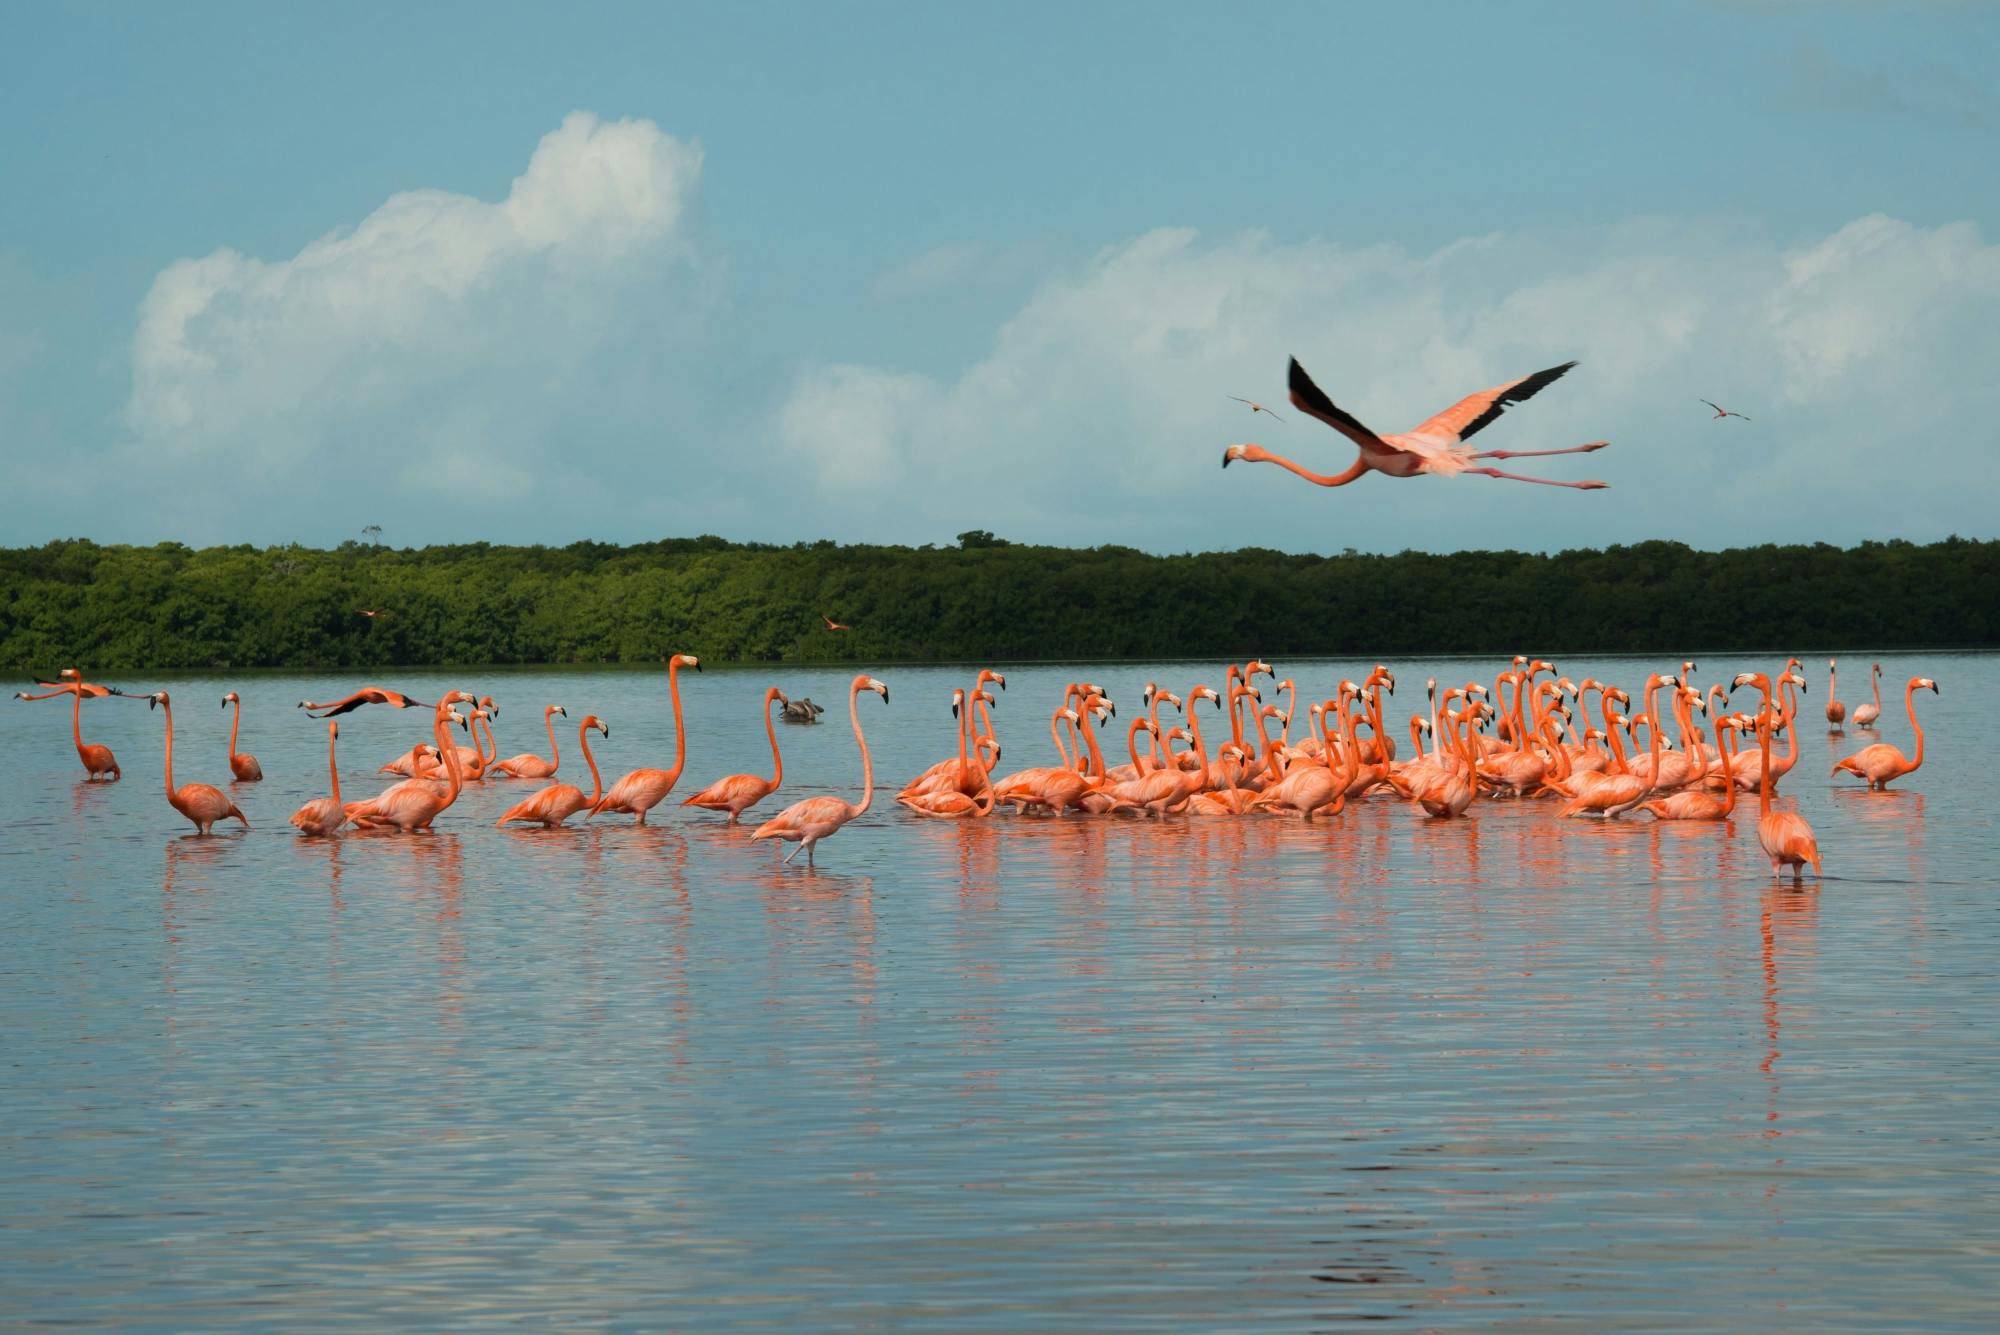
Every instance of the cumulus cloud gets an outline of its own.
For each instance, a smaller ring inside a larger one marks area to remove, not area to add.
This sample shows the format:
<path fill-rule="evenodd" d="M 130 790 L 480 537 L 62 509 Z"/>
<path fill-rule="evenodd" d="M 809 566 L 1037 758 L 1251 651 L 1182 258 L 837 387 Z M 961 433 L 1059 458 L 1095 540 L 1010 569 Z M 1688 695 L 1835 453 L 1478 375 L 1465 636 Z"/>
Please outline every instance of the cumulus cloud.
<path fill-rule="evenodd" d="M 428 188 L 393 195 L 359 222 L 314 240 L 288 259 L 264 260 L 228 248 L 173 263 L 156 277 L 139 310 L 133 349 L 133 386 L 124 415 L 141 457 L 158 464 L 224 463 L 250 480 L 366 474 L 377 484 L 457 477 L 445 493 L 492 501 L 519 498 L 552 468 L 560 473 L 575 417 L 606 415 L 601 404 L 619 375 L 642 376 L 676 331 L 674 306 L 694 307 L 702 296 L 684 223 L 702 173 L 702 150 L 643 120 L 604 121 L 577 111 L 543 138 L 505 196 L 495 202 Z"/>
<path fill-rule="evenodd" d="M 2000 402 L 1974 334 L 2000 292 L 2000 255 L 1968 223 L 1932 228 L 1871 216 L 1810 244 L 1788 249 L 1716 226 L 1644 222 L 1564 236 L 1473 237 L 1430 253 L 1243 235 L 1210 241 L 1182 228 L 1149 232 L 1049 281 L 995 332 L 990 353 L 955 379 L 846 364 L 807 369 L 780 416 L 781 447 L 835 492 L 878 499 L 871 523 L 905 538 L 983 526 L 1012 537 L 1183 546 L 1379 547 L 1556 546 L 1671 536 L 1707 543 L 1984 531 L 1983 503 L 2000 471 L 1963 447 L 1962 417 L 1988 421 Z M 1341 492 L 1319 491 L 1269 468 L 1217 471 L 1223 445 L 1250 438 L 1324 469 L 1346 466 L 1353 447 L 1297 413 L 1282 427 L 1225 399 L 1235 393 L 1282 405 L 1284 356 L 1294 352 L 1343 406 L 1382 431 L 1403 430 L 1464 393 L 1575 357 L 1583 366 L 1480 437 L 1488 448 L 1546 449 L 1609 436 L 1615 448 L 1595 455 L 1531 461 L 1552 477 L 1603 476 L 1615 490 L 1588 494 L 1481 479 L 1364 480 Z M 1709 423 L 1697 395 L 1749 412 L 1756 422 Z"/>

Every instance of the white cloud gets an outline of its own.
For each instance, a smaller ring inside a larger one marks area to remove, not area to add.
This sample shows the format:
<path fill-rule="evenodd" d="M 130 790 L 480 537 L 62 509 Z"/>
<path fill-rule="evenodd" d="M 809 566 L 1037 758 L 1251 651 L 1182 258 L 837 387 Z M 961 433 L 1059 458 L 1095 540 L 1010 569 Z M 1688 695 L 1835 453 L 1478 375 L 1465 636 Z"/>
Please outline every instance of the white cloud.
<path fill-rule="evenodd" d="M 1152 231 L 1048 282 L 994 334 L 990 354 L 955 379 L 849 365 L 808 370 L 781 414 L 781 447 L 830 486 L 881 498 L 863 522 L 900 537 L 931 537 L 978 525 L 1017 538 L 1155 546 L 1561 546 L 1668 536 L 1709 543 L 1987 531 L 1985 505 L 2000 470 L 1965 451 L 1962 420 L 1991 421 L 2000 404 L 1978 331 L 2000 292 L 2000 254 L 1967 223 L 1930 228 L 1873 216 L 1795 250 L 1710 225 L 1643 222 L 1559 237 L 1476 237 L 1429 254 L 1242 235 L 1209 241 L 1181 228 Z M 1353 447 L 1308 418 L 1277 425 L 1225 399 L 1236 393 L 1282 405 L 1286 354 L 1294 352 L 1338 402 L 1381 431 L 1405 429 L 1464 393 L 1574 357 L 1582 367 L 1479 438 L 1486 448 L 1543 449 L 1610 437 L 1612 451 L 1510 465 L 1560 478 L 1606 477 L 1613 491 L 1587 494 L 1480 479 L 1364 480 L 1341 492 L 1320 491 L 1267 467 L 1217 472 L 1222 446 L 1249 438 L 1323 468 L 1346 466 Z M 1749 412 L 1756 422 L 1709 423 L 1697 395 Z"/>
<path fill-rule="evenodd" d="M 702 151 L 643 120 L 607 122 L 577 111 L 544 137 L 504 198 L 493 202 L 433 189 L 395 194 L 356 225 L 325 234 L 288 259 L 266 261 L 228 249 L 173 263 L 158 275 L 140 308 L 133 348 L 133 390 L 124 414 L 142 457 L 157 461 L 223 463 L 266 477 L 357 466 L 389 479 L 484 459 L 467 495 L 519 495 L 558 425 L 583 410 L 607 353 L 625 357 L 635 322 L 653 328 L 640 302 L 689 257 L 682 221 L 700 180 Z"/>

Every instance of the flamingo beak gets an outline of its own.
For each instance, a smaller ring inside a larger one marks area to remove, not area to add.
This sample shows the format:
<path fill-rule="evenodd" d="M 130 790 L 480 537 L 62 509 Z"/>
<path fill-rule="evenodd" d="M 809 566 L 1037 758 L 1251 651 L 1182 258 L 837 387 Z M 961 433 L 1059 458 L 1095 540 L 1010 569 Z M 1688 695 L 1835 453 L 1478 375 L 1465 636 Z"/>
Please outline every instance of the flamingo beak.
<path fill-rule="evenodd" d="M 1933 681 L 1930 686 L 1934 694 L 1938 694 L 1941 695 L 1938 685 Z"/>

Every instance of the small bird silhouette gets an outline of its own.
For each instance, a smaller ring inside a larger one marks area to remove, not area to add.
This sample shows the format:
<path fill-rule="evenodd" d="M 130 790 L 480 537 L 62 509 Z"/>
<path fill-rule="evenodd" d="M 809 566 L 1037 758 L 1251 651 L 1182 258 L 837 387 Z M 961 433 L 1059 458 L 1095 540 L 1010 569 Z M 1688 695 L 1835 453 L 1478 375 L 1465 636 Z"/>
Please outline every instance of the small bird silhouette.
<path fill-rule="evenodd" d="M 1705 399 L 1699 399 L 1705 404 L 1715 410 L 1715 418 L 1735 417 L 1747 421 L 1751 420 L 1745 415 L 1725 409 L 1714 403 Z"/>
<path fill-rule="evenodd" d="M 844 631 L 853 629 L 850 625 L 838 622 L 822 613 L 822 619 L 829 630 L 838 631 Z"/>
<path fill-rule="evenodd" d="M 1238 396 L 1226 396 L 1237 402 L 1247 404 L 1251 409 L 1253 413 L 1262 412 L 1281 422 L 1285 420 L 1260 403 Z"/>
<path fill-rule="evenodd" d="M 388 614 L 385 611 L 377 610 L 364 610 L 358 610 L 358 614 L 371 620 Z"/>

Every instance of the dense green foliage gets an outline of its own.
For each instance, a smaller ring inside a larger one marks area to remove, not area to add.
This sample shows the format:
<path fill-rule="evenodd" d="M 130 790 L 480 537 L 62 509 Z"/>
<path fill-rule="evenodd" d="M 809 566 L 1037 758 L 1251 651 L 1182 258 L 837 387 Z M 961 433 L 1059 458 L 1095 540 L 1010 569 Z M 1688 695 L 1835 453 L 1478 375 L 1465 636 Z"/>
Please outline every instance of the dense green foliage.
<path fill-rule="evenodd" d="M 1709 553 L 1662 541 L 1600 551 L 1310 556 L 1255 550 L 1160 557 L 1117 546 L 1078 550 L 1019 545 L 973 531 L 956 548 L 734 544 L 709 536 L 624 547 L 583 541 L 563 548 L 468 545 L 407 550 L 348 543 L 336 550 L 101 546 L 82 540 L 0 551 L 0 663 L 9 668 L 380 667 L 389 665 L 653 662 L 672 649 L 722 661 L 924 660 L 1348 655 L 1871 647 L 1986 647 L 2000 643 L 2000 541 L 1763 547 Z M 825 629 L 822 611 L 854 626 L 849 633 Z"/>

